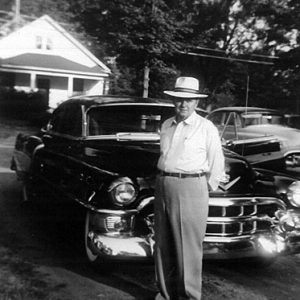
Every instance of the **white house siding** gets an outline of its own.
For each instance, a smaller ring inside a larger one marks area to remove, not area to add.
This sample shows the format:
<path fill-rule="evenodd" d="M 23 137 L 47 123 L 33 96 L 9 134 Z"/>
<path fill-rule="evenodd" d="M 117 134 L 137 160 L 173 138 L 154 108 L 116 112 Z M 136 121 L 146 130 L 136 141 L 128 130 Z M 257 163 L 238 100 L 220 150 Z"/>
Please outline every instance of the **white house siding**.
<path fill-rule="evenodd" d="M 49 76 L 50 81 L 50 85 L 51 87 L 49 91 L 49 107 L 53 108 L 57 107 L 57 105 L 68 98 L 68 92 L 67 88 L 68 84 L 68 78 L 66 77 L 54 77 Z"/>
<path fill-rule="evenodd" d="M 89 95 L 100 95 L 104 93 L 104 81 L 90 80 L 85 80 L 84 83 L 84 91 Z"/>
<path fill-rule="evenodd" d="M 54 29 L 52 25 L 45 21 L 41 18 L 33 22 L 13 33 L 1 41 L 1 56 L 3 59 L 20 55 L 28 52 L 33 53 L 58 55 L 72 61 L 90 67 L 96 66 L 96 63 L 93 61 L 79 49 L 75 47 L 73 43 L 65 37 L 65 35 Z M 37 36 L 41 37 L 42 43 L 42 49 L 36 49 Z M 52 49 L 47 50 L 45 47 L 47 40 L 51 41 L 51 45 Z M 18 47 L 15 45 L 21 45 Z"/>

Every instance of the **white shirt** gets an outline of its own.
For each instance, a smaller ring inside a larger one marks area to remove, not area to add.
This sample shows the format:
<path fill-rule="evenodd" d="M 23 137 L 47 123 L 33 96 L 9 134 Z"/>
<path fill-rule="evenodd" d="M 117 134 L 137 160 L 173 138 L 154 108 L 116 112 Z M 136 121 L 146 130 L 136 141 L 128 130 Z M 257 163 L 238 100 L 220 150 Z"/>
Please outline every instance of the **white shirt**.
<path fill-rule="evenodd" d="M 167 120 L 163 123 L 161 130 L 160 144 L 161 154 L 158 163 L 158 169 L 168 172 L 173 172 L 192 173 L 205 172 L 207 177 L 208 183 L 212 190 L 217 189 L 219 182 L 224 177 L 224 156 L 218 131 L 212 122 L 200 116 L 195 111 L 188 118 L 181 122 L 177 123 L 174 117 Z"/>

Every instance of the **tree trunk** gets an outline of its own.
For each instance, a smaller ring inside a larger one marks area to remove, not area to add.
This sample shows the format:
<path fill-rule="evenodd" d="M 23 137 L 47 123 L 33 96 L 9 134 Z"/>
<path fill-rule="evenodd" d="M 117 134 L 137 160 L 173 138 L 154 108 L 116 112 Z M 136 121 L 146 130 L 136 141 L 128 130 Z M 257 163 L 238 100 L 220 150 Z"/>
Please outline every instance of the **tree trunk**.
<path fill-rule="evenodd" d="M 147 66 L 146 65 L 144 69 L 144 73 L 143 90 L 143 98 L 147 98 L 148 96 L 149 80 L 149 76 L 150 68 Z"/>

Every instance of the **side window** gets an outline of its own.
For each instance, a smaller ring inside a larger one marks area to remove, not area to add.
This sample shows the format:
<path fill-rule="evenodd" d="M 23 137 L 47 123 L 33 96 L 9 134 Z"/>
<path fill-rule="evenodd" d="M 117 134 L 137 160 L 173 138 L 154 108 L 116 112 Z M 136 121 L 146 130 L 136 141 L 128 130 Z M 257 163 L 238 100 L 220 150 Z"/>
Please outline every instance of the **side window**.
<path fill-rule="evenodd" d="M 228 113 L 227 112 L 225 119 L 225 123 L 224 121 L 225 125 L 227 123 L 228 126 L 234 126 L 235 124 L 235 114 L 232 112 Z"/>
<path fill-rule="evenodd" d="M 216 126 L 220 126 L 224 125 L 224 120 L 225 114 L 222 112 L 216 112 L 209 116 L 210 121 L 212 121 Z"/>
<path fill-rule="evenodd" d="M 242 127 L 242 122 L 241 115 L 239 114 L 235 114 L 236 124 L 237 127 Z"/>
<path fill-rule="evenodd" d="M 58 133 L 65 134 L 78 137 L 81 136 L 82 130 L 82 120 L 81 109 L 80 105 L 74 104 L 72 105 L 64 105 L 59 108 L 54 112 L 52 120 L 50 124 L 52 125 L 51 130 Z"/>
<path fill-rule="evenodd" d="M 55 132 L 59 132 L 61 127 L 61 124 L 63 119 L 64 111 L 64 107 L 59 107 L 54 111 L 50 121 L 50 130 Z"/>

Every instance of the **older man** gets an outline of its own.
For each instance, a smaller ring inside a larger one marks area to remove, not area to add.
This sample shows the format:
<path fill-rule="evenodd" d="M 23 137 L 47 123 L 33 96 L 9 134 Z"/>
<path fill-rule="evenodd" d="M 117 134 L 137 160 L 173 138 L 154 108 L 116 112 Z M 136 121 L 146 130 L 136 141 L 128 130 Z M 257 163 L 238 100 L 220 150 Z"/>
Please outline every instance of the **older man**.
<path fill-rule="evenodd" d="M 156 187 L 155 212 L 155 261 L 159 292 L 156 299 L 201 299 L 203 242 L 206 230 L 206 224 L 208 213 L 208 189 L 216 190 L 220 180 L 224 174 L 224 158 L 217 129 L 210 121 L 198 115 L 195 111 L 200 98 L 208 97 L 199 91 L 199 82 L 196 78 L 188 77 L 178 77 L 173 91 L 165 91 L 165 93 L 172 97 L 175 108 L 175 116 L 165 121 L 162 126 L 161 133 L 161 153 L 158 163 L 159 174 L 157 178 Z"/>

